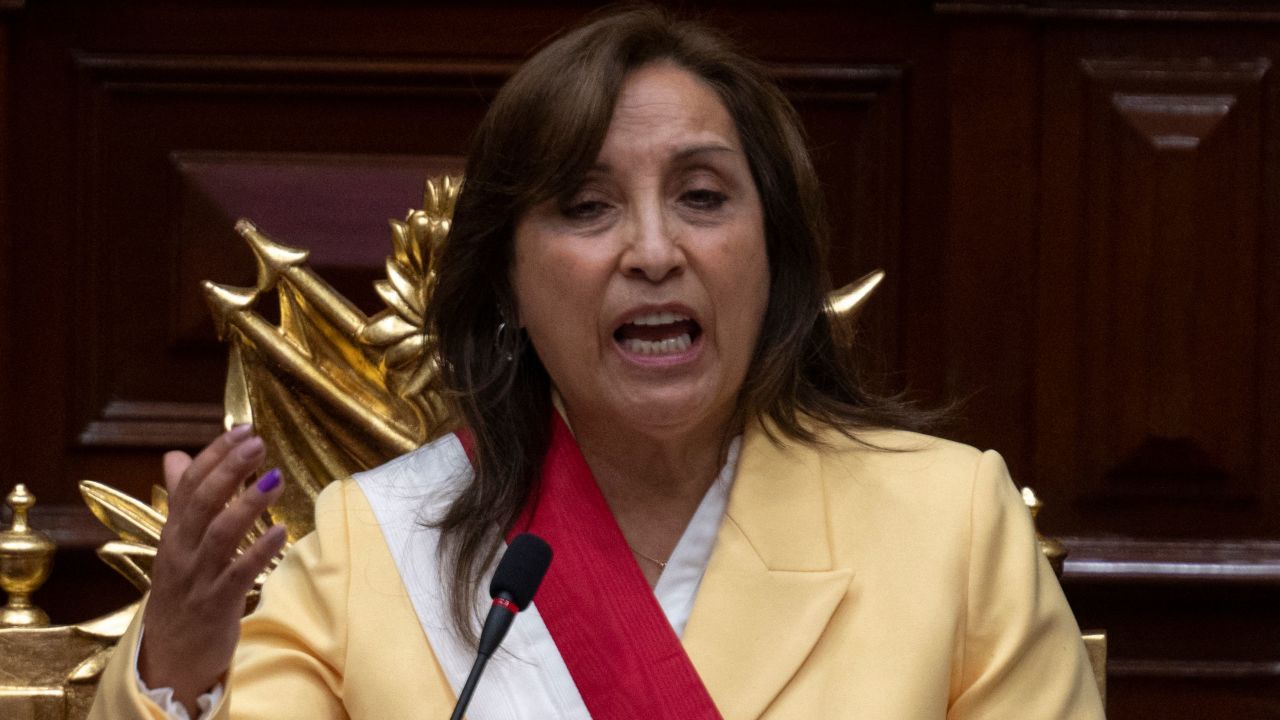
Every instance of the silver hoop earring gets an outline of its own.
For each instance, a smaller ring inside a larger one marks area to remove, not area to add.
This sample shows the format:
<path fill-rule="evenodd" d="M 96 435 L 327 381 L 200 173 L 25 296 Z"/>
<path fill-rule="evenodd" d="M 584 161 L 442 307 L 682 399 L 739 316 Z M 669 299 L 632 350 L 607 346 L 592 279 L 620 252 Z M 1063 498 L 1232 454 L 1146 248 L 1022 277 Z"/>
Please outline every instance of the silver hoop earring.
<path fill-rule="evenodd" d="M 514 360 L 515 353 L 512 348 L 518 343 L 518 337 L 508 340 L 508 332 L 509 328 L 508 323 L 504 320 L 498 326 L 495 335 L 495 347 L 499 352 L 503 353 L 503 360 L 509 363 Z M 518 329 L 513 332 L 518 335 Z"/>

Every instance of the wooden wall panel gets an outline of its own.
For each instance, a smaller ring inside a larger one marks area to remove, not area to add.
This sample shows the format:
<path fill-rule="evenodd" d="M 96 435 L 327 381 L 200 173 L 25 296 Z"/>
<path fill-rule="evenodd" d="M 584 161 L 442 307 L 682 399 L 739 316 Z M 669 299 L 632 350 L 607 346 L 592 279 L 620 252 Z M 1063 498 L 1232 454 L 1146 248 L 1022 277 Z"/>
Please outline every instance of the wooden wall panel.
<path fill-rule="evenodd" d="M 0 417 L 7 413 L 11 406 L 6 379 L 12 375 L 10 360 L 18 350 L 14 344 L 14 335 L 10 330 L 16 320 L 12 315 L 10 293 L 15 291 L 11 280 L 12 266 L 9 256 L 12 232 L 7 211 L 0 216 Z M 6 14 L 0 12 L 0 167 L 6 167 L 10 159 L 8 152 L 9 134 L 7 118 L 10 111 L 9 82 L 9 19 Z M 8 208 L 12 201 L 9 193 L 7 173 L 0 173 L 0 208 Z M 0 420 L 0 432 L 6 424 Z"/>
<path fill-rule="evenodd" d="M 1240 432 L 1267 424 L 1258 403 L 1269 361 L 1257 342 L 1271 320 L 1258 312 L 1276 291 L 1261 261 L 1276 252 L 1276 226 L 1265 221 L 1265 188 L 1274 187 L 1278 167 L 1263 165 L 1277 108 L 1267 57 L 1201 57 L 1192 47 L 1173 55 L 1157 45 L 1136 59 L 1120 48 L 1098 57 L 1066 42 L 1049 46 L 1046 58 L 1044 156 L 1044 229 L 1040 245 L 1040 306 L 1037 327 L 1037 420 L 1060 431 L 1039 435 L 1036 462 L 1049 485 L 1073 489 L 1083 512 L 1105 507 L 1112 517 L 1090 511 L 1090 523 L 1137 534 L 1275 533 L 1280 521 L 1264 512 L 1275 489 L 1258 480 L 1276 475 L 1280 468 L 1261 465 L 1263 433 Z M 1169 524 L 1170 516 L 1148 513 L 1153 502 L 1196 522 Z"/>
<path fill-rule="evenodd" d="M 1038 176 L 1039 114 L 1035 104 L 1039 83 L 1034 63 L 992 61 L 993 48 L 1000 48 L 1012 58 L 1033 55 L 1037 49 L 1034 31 L 1019 22 L 956 23 L 952 29 L 948 61 L 948 226 L 945 234 L 910 260 L 914 265 L 924 261 L 924 252 L 939 256 L 945 272 L 937 288 L 920 288 L 912 299 L 911 313 L 935 311 L 942 319 L 931 348 L 934 359 L 918 359 L 910 372 L 915 383 L 921 369 L 934 368 L 945 397 L 959 402 L 958 419 L 950 430 L 959 439 L 981 448 L 994 448 L 1002 453 L 1016 482 L 1033 485 L 1053 504 L 1064 495 L 1042 477 L 1033 461 L 1035 429 L 1032 411 L 1033 367 L 1026 362 L 1032 345 L 1036 289 L 1035 246 Z M 1055 506 L 1045 516 L 1052 524 L 1061 519 Z"/>
<path fill-rule="evenodd" d="M 511 67 L 492 63 L 463 63 L 77 54 L 79 81 L 78 235 L 89 240 L 78 275 L 86 281 L 72 323 L 95 331 L 77 335 L 74 433 L 80 446 L 199 446 L 217 434 L 225 351 L 213 338 L 198 285 L 203 278 L 252 285 L 253 260 L 231 229 L 237 215 L 258 215 L 260 227 L 285 242 L 315 248 L 316 267 L 339 288 L 368 305 L 390 243 L 385 220 L 419 204 L 423 178 L 432 172 L 459 171 L 467 139 L 491 95 Z"/>
<path fill-rule="evenodd" d="M 1034 354 L 1023 361 L 1035 372 L 1035 466 L 1038 477 L 1064 499 L 1059 522 L 1086 537 L 1072 538 L 1066 587 L 1082 623 L 1108 628 L 1112 638 L 1112 713 L 1124 717 L 1273 717 L 1279 711 L 1280 643 L 1269 620 L 1277 582 L 1277 474 L 1273 445 L 1276 431 L 1262 404 L 1275 392 L 1275 350 L 1277 286 L 1276 146 L 1275 26 L 1250 23 L 1197 25 L 1153 24 L 1118 17 L 1094 25 L 1047 25 L 1041 48 L 1039 220 Z"/>
<path fill-rule="evenodd" d="M 833 233 L 829 270 L 837 288 L 875 269 L 883 267 L 893 280 L 884 284 L 875 303 L 866 310 L 864 334 L 875 338 L 876 353 L 868 353 L 868 360 L 897 368 L 901 362 L 897 339 L 897 310 L 901 305 L 901 269 L 904 265 L 903 218 L 906 211 L 904 184 L 906 112 L 905 67 L 891 65 L 831 66 L 788 65 L 777 68 L 774 74 L 803 117 L 812 143 L 815 166 L 826 191 Z"/>

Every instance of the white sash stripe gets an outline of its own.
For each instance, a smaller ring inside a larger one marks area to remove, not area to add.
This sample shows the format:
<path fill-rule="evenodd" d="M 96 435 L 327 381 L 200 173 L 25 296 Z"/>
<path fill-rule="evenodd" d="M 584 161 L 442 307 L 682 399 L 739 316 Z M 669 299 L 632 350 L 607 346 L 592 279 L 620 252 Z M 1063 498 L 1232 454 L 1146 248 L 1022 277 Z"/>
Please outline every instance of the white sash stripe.
<path fill-rule="evenodd" d="M 452 630 L 437 549 L 440 533 L 423 522 L 442 513 L 457 488 L 470 477 L 471 470 L 462 445 L 450 434 L 383 467 L 355 476 L 370 503 L 433 651 L 456 695 L 464 684 L 475 657 L 475 647 L 460 640 Z M 591 717 L 534 603 L 519 615 L 501 649 L 490 660 L 466 714 L 470 720 L 532 720 L 550 718 L 587 720 Z M 476 598 L 482 618 L 491 602 L 486 589 L 494 567 L 490 568 Z"/>

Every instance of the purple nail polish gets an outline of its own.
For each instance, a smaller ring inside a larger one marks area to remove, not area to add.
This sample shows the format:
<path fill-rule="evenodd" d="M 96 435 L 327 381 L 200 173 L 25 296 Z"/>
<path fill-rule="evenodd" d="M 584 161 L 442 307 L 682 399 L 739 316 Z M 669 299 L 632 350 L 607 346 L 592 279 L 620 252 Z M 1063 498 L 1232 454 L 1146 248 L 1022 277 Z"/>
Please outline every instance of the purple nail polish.
<path fill-rule="evenodd" d="M 256 487 L 259 492 L 264 494 L 268 493 L 276 487 L 280 483 L 281 475 L 279 468 L 273 468 L 260 478 L 256 483 Z"/>
<path fill-rule="evenodd" d="M 244 423 L 233 426 L 228 432 L 228 436 L 233 440 L 238 441 L 243 439 L 251 433 L 252 429 L 252 425 L 248 423 Z"/>

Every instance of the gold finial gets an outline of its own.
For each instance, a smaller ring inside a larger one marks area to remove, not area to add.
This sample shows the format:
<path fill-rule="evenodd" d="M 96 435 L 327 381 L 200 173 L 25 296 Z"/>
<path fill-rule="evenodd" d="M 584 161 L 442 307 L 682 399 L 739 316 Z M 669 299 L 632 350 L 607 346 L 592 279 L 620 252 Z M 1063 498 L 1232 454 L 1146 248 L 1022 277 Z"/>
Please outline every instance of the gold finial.
<path fill-rule="evenodd" d="M 854 282 L 828 294 L 826 300 L 826 311 L 832 327 L 833 338 L 841 349 L 847 352 L 852 350 L 854 346 L 855 327 L 858 316 L 872 294 L 885 278 L 885 271 L 875 270 Z"/>
<path fill-rule="evenodd" d="M 30 602 L 30 595 L 42 585 L 49 575 L 56 546 L 45 534 L 30 528 L 28 521 L 28 512 L 35 503 L 35 498 L 22 484 L 18 484 L 7 497 L 7 503 L 13 511 L 13 520 L 10 528 L 0 532 L 0 586 L 9 596 L 7 605 L 0 609 L 0 626 L 42 627 L 50 624 L 47 614 Z"/>
<path fill-rule="evenodd" d="M 1056 575 L 1061 578 L 1063 571 L 1063 565 L 1068 552 L 1064 545 L 1055 538 L 1048 538 L 1041 534 L 1037 526 L 1036 536 L 1040 549 L 1048 560 Z M 1034 524 L 1043 505 L 1043 504 L 1031 487 L 1023 487 L 1021 493 L 1024 502 L 1031 512 Z"/>

